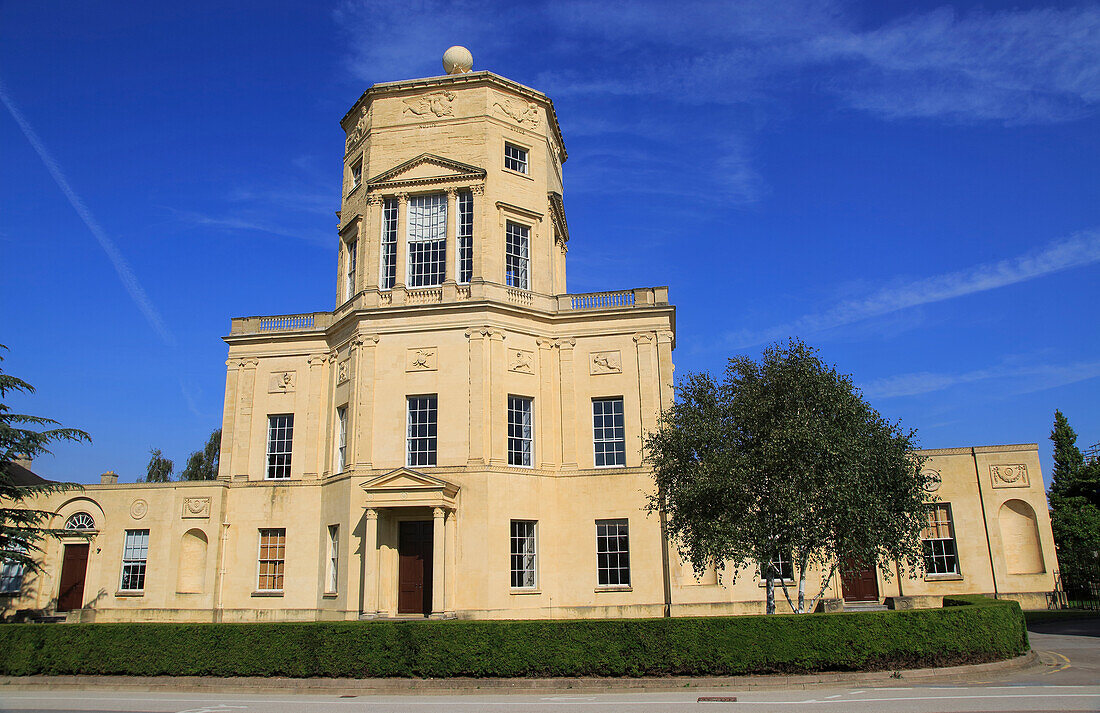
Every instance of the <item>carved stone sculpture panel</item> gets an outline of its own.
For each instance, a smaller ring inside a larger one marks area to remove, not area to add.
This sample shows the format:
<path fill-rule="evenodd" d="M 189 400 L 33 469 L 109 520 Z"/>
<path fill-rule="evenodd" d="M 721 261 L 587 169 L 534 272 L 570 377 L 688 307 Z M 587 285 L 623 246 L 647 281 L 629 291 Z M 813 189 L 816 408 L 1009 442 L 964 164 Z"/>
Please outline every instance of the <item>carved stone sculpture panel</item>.
<path fill-rule="evenodd" d="M 429 371 L 433 371 L 437 369 L 437 357 L 438 349 L 435 347 L 421 347 L 407 349 L 406 372 Z"/>
<path fill-rule="evenodd" d="M 920 474 L 926 479 L 923 487 L 926 492 L 932 493 L 938 491 L 941 486 L 942 480 L 940 473 L 933 469 L 926 469 Z"/>
<path fill-rule="evenodd" d="M 595 375 L 618 373 L 622 373 L 622 360 L 620 351 L 605 351 L 590 353 L 590 374 Z"/>
<path fill-rule="evenodd" d="M 537 105 L 533 103 L 525 103 L 515 100 L 504 99 L 494 102 L 494 108 L 501 114 L 511 119 L 521 126 L 533 129 L 539 125 L 540 121 L 539 113 Z"/>
<path fill-rule="evenodd" d="M 419 96 L 403 99 L 404 106 L 402 112 L 403 116 L 423 117 L 433 115 L 437 117 L 449 117 L 454 115 L 454 109 L 453 102 L 456 96 L 455 92 L 445 91 L 439 91 Z"/>
<path fill-rule="evenodd" d="M 534 354 L 532 351 L 517 349 L 509 349 L 509 371 L 527 374 L 534 374 Z"/>
<path fill-rule="evenodd" d="M 149 507 L 147 502 L 143 499 L 137 499 L 132 502 L 130 509 L 130 514 L 133 519 L 138 520 L 143 519 L 148 512 Z"/>
<path fill-rule="evenodd" d="M 288 393 L 295 391 L 296 379 L 296 371 L 284 371 L 271 374 L 269 380 L 269 393 Z"/>
<path fill-rule="evenodd" d="M 1009 464 L 1007 465 L 994 465 L 990 466 L 992 486 L 996 488 L 1005 487 L 1025 487 L 1029 486 L 1029 479 L 1026 464 Z"/>
<path fill-rule="evenodd" d="M 211 505 L 211 497 L 186 497 L 183 502 L 182 515 L 182 519 L 204 519 L 210 517 Z"/>
<path fill-rule="evenodd" d="M 337 383 L 339 384 L 345 382 L 349 379 L 349 359 L 345 359 L 338 363 L 337 370 Z"/>

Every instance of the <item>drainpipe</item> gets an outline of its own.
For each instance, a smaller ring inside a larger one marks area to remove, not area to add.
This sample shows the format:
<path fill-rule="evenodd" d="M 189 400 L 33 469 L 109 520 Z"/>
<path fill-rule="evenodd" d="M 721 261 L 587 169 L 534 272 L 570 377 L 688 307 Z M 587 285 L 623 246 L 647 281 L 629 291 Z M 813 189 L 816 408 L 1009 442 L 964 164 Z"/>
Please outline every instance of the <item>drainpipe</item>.
<path fill-rule="evenodd" d="M 975 447 L 970 448 L 974 464 L 977 485 L 979 496 L 979 501 L 983 518 L 983 524 L 987 545 L 987 549 L 994 592 L 994 598 L 999 598 L 999 595 L 995 571 L 994 559 L 992 551 L 988 524 L 981 481 L 981 477 Z"/>
<path fill-rule="evenodd" d="M 662 555 L 663 585 L 664 604 L 663 609 L 663 615 L 666 619 L 671 617 L 671 608 L 672 604 L 670 574 L 670 567 L 668 551 L 668 542 L 666 524 L 666 515 L 663 507 L 659 512 L 661 533 Z"/>

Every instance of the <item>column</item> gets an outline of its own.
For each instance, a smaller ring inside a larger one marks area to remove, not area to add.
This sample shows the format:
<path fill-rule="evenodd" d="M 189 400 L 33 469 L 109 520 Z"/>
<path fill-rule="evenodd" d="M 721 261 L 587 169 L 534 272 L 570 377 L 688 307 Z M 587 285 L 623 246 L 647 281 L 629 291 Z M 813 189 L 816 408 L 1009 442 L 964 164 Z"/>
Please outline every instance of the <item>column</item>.
<path fill-rule="evenodd" d="M 474 221 L 472 242 L 473 256 L 471 283 L 475 283 L 484 281 L 486 273 L 485 255 L 487 254 L 489 236 L 493 234 L 492 225 L 492 216 L 484 198 L 484 185 L 473 185 L 471 189 L 473 204 Z"/>
<path fill-rule="evenodd" d="M 442 617 L 444 613 L 446 556 L 445 519 L 446 511 L 441 507 L 435 507 L 433 511 L 433 547 L 432 580 L 432 617 Z"/>
<path fill-rule="evenodd" d="M 577 430 L 575 410 L 576 406 L 574 349 L 576 340 L 570 339 L 558 340 L 561 377 L 560 381 L 562 450 L 562 467 L 574 469 L 578 467 L 576 451 L 577 441 Z"/>
<path fill-rule="evenodd" d="M 453 188 L 446 189 L 447 203 L 446 225 L 445 229 L 447 256 L 444 278 L 442 282 L 442 294 L 444 302 L 454 302 L 457 298 L 456 279 L 458 271 L 458 260 L 459 254 L 457 242 L 457 189 Z"/>
<path fill-rule="evenodd" d="M 537 339 L 539 362 L 537 374 L 539 381 L 539 388 L 536 425 L 539 441 L 536 450 L 539 455 L 539 467 L 544 469 L 554 467 L 560 463 L 561 438 L 558 429 L 560 423 L 559 400 L 554 387 L 558 382 L 555 372 L 554 343 L 546 339 Z"/>
<path fill-rule="evenodd" d="M 377 601 L 378 577 L 378 556 L 377 545 L 378 515 L 377 510 L 368 507 L 365 512 L 361 567 L 361 590 L 360 613 L 369 616 L 377 615 L 378 606 Z"/>
<path fill-rule="evenodd" d="M 372 438 L 375 379 L 376 346 L 379 339 L 378 335 L 357 335 L 352 344 L 352 348 L 356 350 L 356 377 L 352 387 L 354 410 L 349 427 L 349 432 L 354 434 L 349 444 L 351 459 L 357 469 L 370 469 L 372 465 Z"/>
<path fill-rule="evenodd" d="M 457 552 L 456 543 L 457 535 L 456 510 L 449 510 L 445 522 L 445 544 L 446 548 L 445 559 L 445 589 L 444 612 L 446 616 L 451 617 L 456 615 L 457 584 L 456 580 L 457 562 Z"/>
<path fill-rule="evenodd" d="M 490 363 L 487 373 L 489 381 L 489 401 L 484 410 L 483 417 L 487 423 L 489 438 L 488 450 L 490 465 L 507 466 L 506 400 L 507 396 L 504 383 L 504 376 L 507 372 L 506 356 L 504 342 L 505 336 L 502 332 L 490 330 L 488 337 Z"/>
<path fill-rule="evenodd" d="M 639 392 L 640 420 L 643 433 L 649 432 L 655 429 L 657 415 L 659 408 L 659 386 L 655 386 L 658 378 L 656 352 L 656 336 L 652 333 L 636 333 L 633 338 L 636 344 Z M 637 463 L 628 463 L 628 465 L 637 465 Z"/>
<path fill-rule="evenodd" d="M 223 455 L 219 460 L 219 472 L 218 476 L 220 480 L 231 479 L 232 475 L 232 449 L 228 449 L 224 445 L 233 443 L 234 426 L 236 418 L 236 392 L 239 379 L 239 372 L 236 359 L 230 359 L 225 362 L 227 367 L 225 396 L 223 408 L 222 435 L 222 444 L 221 451 Z"/>
<path fill-rule="evenodd" d="M 675 337 L 672 331 L 662 331 L 657 333 L 657 359 L 659 378 L 659 404 L 662 412 L 671 406 L 674 398 L 674 366 L 672 360 L 672 352 Z"/>
<path fill-rule="evenodd" d="M 327 413 L 321 398 L 321 388 L 324 377 L 323 365 L 327 362 L 327 354 L 314 354 L 307 357 L 308 369 L 308 398 L 304 442 L 314 451 L 305 455 L 306 468 L 303 477 L 308 479 L 315 478 L 323 471 L 323 455 L 327 445 L 324 436 L 323 420 Z"/>
<path fill-rule="evenodd" d="M 394 304 L 402 304 L 404 300 L 404 292 L 406 288 L 408 243 L 407 234 L 408 195 L 403 193 L 398 196 L 397 228 L 396 245 L 396 262 L 395 283 L 392 296 Z"/>
<path fill-rule="evenodd" d="M 249 472 L 249 448 L 252 438 L 251 430 L 253 402 L 256 372 L 258 365 L 258 360 L 253 358 L 243 358 L 238 361 L 238 380 L 236 414 L 236 422 L 234 428 L 235 442 L 233 452 L 233 463 L 234 477 L 240 476 L 247 477 Z"/>
<path fill-rule="evenodd" d="M 488 387 L 486 382 L 488 371 L 488 328 L 477 328 L 465 332 L 470 344 L 468 349 L 470 393 L 469 398 L 469 442 L 468 465 L 481 466 L 487 464 L 488 454 L 486 447 L 485 412 L 488 396 Z"/>
<path fill-rule="evenodd" d="M 380 258 L 382 211 L 383 198 L 379 195 L 371 195 L 366 198 L 365 216 L 360 229 L 360 254 L 359 259 L 362 264 L 361 271 L 364 275 L 362 282 L 364 289 L 371 291 L 379 289 Z"/>

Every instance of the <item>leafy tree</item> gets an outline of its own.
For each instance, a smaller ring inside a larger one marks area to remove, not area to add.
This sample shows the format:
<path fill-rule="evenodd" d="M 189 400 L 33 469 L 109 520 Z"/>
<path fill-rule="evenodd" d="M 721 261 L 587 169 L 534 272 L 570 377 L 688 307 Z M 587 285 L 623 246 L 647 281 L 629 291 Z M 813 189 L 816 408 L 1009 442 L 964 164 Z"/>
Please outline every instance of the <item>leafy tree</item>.
<path fill-rule="evenodd" d="M 80 488 L 77 484 L 49 482 L 29 485 L 15 485 L 14 474 L 16 461 L 21 458 L 33 458 L 50 452 L 47 446 L 60 441 L 90 442 L 90 436 L 82 430 L 57 427 L 58 423 L 52 419 L 15 413 L 7 403 L 0 401 L 0 561 L 6 560 L 22 565 L 25 571 L 39 570 L 40 541 L 47 536 L 56 536 L 64 531 L 43 526 L 54 513 L 25 505 L 40 496 Z M 24 381 L 0 370 L 0 399 L 7 399 L 9 392 L 33 394 L 35 389 Z M 0 344 L 0 349 L 7 350 L 6 346 Z"/>
<path fill-rule="evenodd" d="M 774 582 L 781 574 L 773 564 L 781 558 L 793 563 L 798 578 L 798 601 L 793 603 L 784 583 L 783 589 L 793 612 L 813 611 L 840 563 L 849 560 L 869 565 L 908 561 L 924 566 L 919 536 L 927 518 L 920 458 L 913 454 L 915 433 L 887 421 L 865 402 L 849 377 L 822 363 L 815 351 L 797 340 L 767 348 L 758 362 L 744 356 L 731 359 L 721 382 L 705 372 L 688 374 L 677 387 L 677 402 L 660 416 L 658 430 L 645 438 L 645 458 L 652 466 L 657 488 L 649 503 L 649 510 L 666 512 L 668 532 L 698 574 L 713 563 L 721 572 L 728 563 L 736 579 L 738 570 L 764 563 L 768 614 L 775 611 Z M 824 574 L 821 589 L 807 604 L 805 588 L 807 572 L 819 567 Z"/>
<path fill-rule="evenodd" d="M 147 472 L 144 482 L 151 483 L 157 483 L 170 482 L 174 466 L 173 461 L 164 457 L 161 449 L 150 449 L 150 459 L 147 465 Z"/>
<path fill-rule="evenodd" d="M 1065 581 L 1094 577 L 1100 572 L 1100 459 L 1094 458 L 1086 459 L 1076 445 L 1077 435 L 1062 412 L 1056 411 L 1050 437 L 1054 446 L 1054 466 L 1049 496 L 1052 529 L 1057 548 L 1060 567 Z"/>
<path fill-rule="evenodd" d="M 216 429 L 210 436 L 203 450 L 192 452 L 189 457 L 186 465 L 180 476 L 181 481 L 215 480 L 218 474 L 220 454 L 221 429 Z"/>

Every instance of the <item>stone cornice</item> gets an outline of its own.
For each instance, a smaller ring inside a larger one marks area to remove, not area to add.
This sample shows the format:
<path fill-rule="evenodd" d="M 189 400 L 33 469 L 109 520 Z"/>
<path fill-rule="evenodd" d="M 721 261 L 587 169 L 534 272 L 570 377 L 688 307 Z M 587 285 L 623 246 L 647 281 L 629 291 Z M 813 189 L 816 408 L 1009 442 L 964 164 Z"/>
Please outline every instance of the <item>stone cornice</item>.
<path fill-rule="evenodd" d="M 486 173 L 485 169 L 429 153 L 424 153 L 377 175 L 366 182 L 368 190 L 372 190 L 385 186 L 392 186 L 402 184 L 432 183 L 453 180 L 464 180 L 479 179 L 484 180 Z M 454 171 L 454 175 L 449 175 L 404 179 L 398 178 L 402 173 L 424 163 L 429 163 L 444 169 Z"/>
<path fill-rule="evenodd" d="M 548 196 L 549 210 L 553 224 L 561 241 L 563 246 L 567 246 L 569 239 L 569 232 L 565 214 L 562 194 L 555 192 L 550 192 Z"/>
<path fill-rule="evenodd" d="M 1038 443 L 1024 443 L 1018 444 L 988 445 L 984 446 L 929 449 L 917 449 L 912 452 L 919 455 L 970 455 L 972 451 L 978 454 L 991 454 L 1005 452 L 1018 452 L 1037 451 Z"/>

